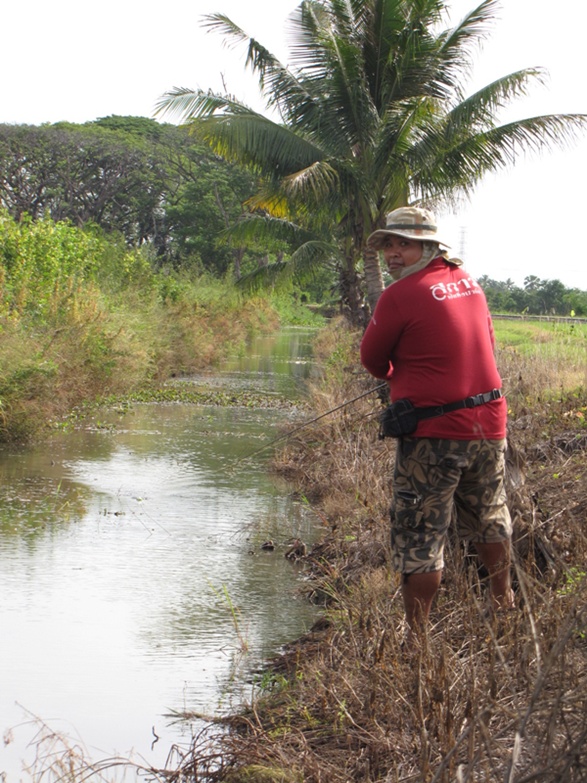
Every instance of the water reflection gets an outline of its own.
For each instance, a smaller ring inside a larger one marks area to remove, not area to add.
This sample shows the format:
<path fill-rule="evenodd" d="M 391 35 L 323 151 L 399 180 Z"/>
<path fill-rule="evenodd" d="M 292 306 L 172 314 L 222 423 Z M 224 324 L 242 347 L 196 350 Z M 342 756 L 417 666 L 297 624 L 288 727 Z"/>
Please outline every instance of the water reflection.
<path fill-rule="evenodd" d="M 27 718 L 21 706 L 68 734 L 80 733 L 94 757 L 137 751 L 150 763 L 162 764 L 170 746 L 185 729 L 170 725 L 164 713 L 186 709 L 208 713 L 227 708 L 235 694 L 235 666 L 250 665 L 308 627 L 314 617 L 311 608 L 296 594 L 297 574 L 283 555 L 291 537 L 312 539 L 314 522 L 303 507 L 290 501 L 287 489 L 268 478 L 265 453 L 250 460 L 240 460 L 276 434 L 279 417 L 275 410 L 221 409 L 175 404 L 136 407 L 123 415 L 114 412 L 102 417 L 101 429 L 57 435 L 39 449 L 0 454 L 0 623 L 5 641 L 0 647 L 0 729 L 4 730 Z M 17 779 L 18 760 L 26 756 L 31 727 L 20 727 L 0 763 L 11 781 Z M 239 357 L 239 378 L 251 386 L 260 371 L 244 368 Z M 261 551 L 260 544 L 270 537 L 277 545 L 276 552 Z M 291 377 L 295 386 L 300 366 L 290 361 L 283 364 L 295 369 Z M 161 739 L 152 750 L 153 728 Z"/>
<path fill-rule="evenodd" d="M 314 369 L 312 358 L 312 340 L 313 334 L 312 330 L 291 328 L 280 332 L 278 336 L 257 336 L 242 355 L 230 357 L 223 363 L 221 374 L 209 373 L 192 377 L 195 384 L 204 379 L 211 385 L 224 385 L 228 382 L 231 388 L 244 389 L 259 389 L 265 392 L 273 392 L 289 399 L 295 399 L 303 392 L 306 380 L 310 377 Z"/>

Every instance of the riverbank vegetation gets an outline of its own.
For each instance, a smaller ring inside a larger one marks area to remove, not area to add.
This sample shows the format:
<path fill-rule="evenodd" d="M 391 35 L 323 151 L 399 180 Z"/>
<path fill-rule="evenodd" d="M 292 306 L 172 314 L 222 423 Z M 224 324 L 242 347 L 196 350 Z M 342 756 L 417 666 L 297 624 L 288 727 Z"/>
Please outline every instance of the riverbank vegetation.
<path fill-rule="evenodd" d="M 383 403 L 372 393 L 295 432 L 274 457 L 273 470 L 291 482 L 322 523 L 325 535 L 300 558 L 307 574 L 301 589 L 319 608 L 320 616 L 312 629 L 251 675 L 252 699 L 230 714 L 215 719 L 188 744 L 171 747 L 166 769 L 139 768 L 147 779 L 194 783 L 326 783 L 583 783 L 587 766 L 587 615 L 585 512 L 587 508 L 587 363 L 572 341 L 586 336 L 548 324 L 497 324 L 498 361 L 509 403 L 508 499 L 514 522 L 516 611 L 494 618 L 486 612 L 485 579 L 473 553 L 450 539 L 445 574 L 423 650 L 409 655 L 403 647 L 405 632 L 398 577 L 390 571 L 388 510 L 395 444 L 377 439 L 377 416 Z M 322 371 L 308 395 L 317 416 L 373 388 L 373 381 L 356 364 L 360 333 L 340 319 L 320 331 L 315 352 Z M 123 759 L 92 761 L 87 753 L 41 725 L 40 756 L 34 776 L 60 780 L 117 779 L 117 769 L 137 766 Z M 552 346 L 548 358 L 539 354 L 544 344 Z"/>
<path fill-rule="evenodd" d="M 298 305 L 290 289 L 267 297 L 242 296 L 229 276 L 219 279 L 200 271 L 180 271 L 154 264 L 145 250 L 128 248 L 125 243 L 93 226 L 85 229 L 47 219 L 32 221 L 26 218 L 18 222 L 0 213 L 0 441 L 23 441 L 58 423 L 77 406 L 110 396 L 158 391 L 167 380 L 215 365 L 229 352 L 236 354 L 253 332 L 274 330 L 279 323 L 317 322 L 321 319 Z"/>
<path fill-rule="evenodd" d="M 258 175 L 224 160 L 194 138 L 187 129 L 141 117 L 110 116 L 80 125 L 71 123 L 37 126 L 0 124 L 0 207 L 17 222 L 51 220 L 77 227 L 96 226 L 130 251 L 141 249 L 154 269 L 179 271 L 190 276 L 205 274 L 216 280 L 230 279 L 249 292 L 269 291 L 278 280 L 297 287 L 299 299 L 333 307 L 349 285 L 341 257 L 317 211 L 312 211 L 304 228 L 289 221 L 269 219 L 266 210 L 255 203 L 255 191 L 260 187 Z M 565 286 L 559 281 L 528 276 L 520 287 L 511 280 L 497 281 L 486 275 L 480 279 L 493 313 L 587 317 L 587 292 Z M 359 269 L 356 286 L 365 283 Z M 390 282 L 384 271 L 383 284 Z"/>
<path fill-rule="evenodd" d="M 587 690 L 586 541 L 583 528 L 587 500 L 586 359 L 571 377 L 559 374 L 563 364 L 548 363 L 500 340 L 499 361 L 510 408 L 508 471 L 508 499 L 514 522 L 516 610 L 498 618 L 487 615 L 484 576 L 473 553 L 452 540 L 448 546 L 446 572 L 424 648 L 414 656 L 403 650 L 404 629 L 398 577 L 390 572 L 388 547 L 390 483 L 394 458 L 394 443 L 377 439 L 377 413 L 382 407 L 374 393 L 296 433 L 274 460 L 274 470 L 292 480 L 325 525 L 325 537 L 306 555 L 308 598 L 323 605 L 322 617 L 308 635 L 292 643 L 269 667 L 252 702 L 195 741 L 171 777 L 177 780 L 238 782 L 345 783 L 453 783 L 457 781 L 563 783 L 585 780 L 587 768 Z M 325 372 L 311 394 L 318 415 L 369 389 L 373 382 L 356 365 L 359 335 L 340 323 L 323 331 L 317 348 Z M 532 345 L 530 331 L 524 348 Z"/>

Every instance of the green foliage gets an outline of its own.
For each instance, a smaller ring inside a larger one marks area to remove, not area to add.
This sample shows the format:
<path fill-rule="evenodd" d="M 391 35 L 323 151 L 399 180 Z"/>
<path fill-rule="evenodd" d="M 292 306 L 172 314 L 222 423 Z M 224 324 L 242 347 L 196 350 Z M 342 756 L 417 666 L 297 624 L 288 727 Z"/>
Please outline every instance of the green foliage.
<path fill-rule="evenodd" d="M 100 125 L 89 124 L 82 126 L 60 123 L 41 127 L 0 125 L 0 200 L 14 218 L 20 219 L 25 213 L 34 219 L 50 218 L 57 222 L 67 220 L 79 227 L 93 221 L 105 229 L 121 231 L 130 245 L 137 246 L 146 241 L 164 242 L 163 217 L 161 204 L 165 191 L 172 189 L 172 174 L 153 139 Z"/>
<path fill-rule="evenodd" d="M 272 305 L 278 314 L 282 323 L 299 326 L 320 326 L 324 324 L 324 318 L 319 314 L 300 301 L 294 292 L 289 293 L 273 294 L 269 298 Z"/>
<path fill-rule="evenodd" d="M 300 245 L 310 244 L 315 252 L 304 257 L 317 265 L 334 261 L 338 266 L 341 295 L 356 323 L 361 321 L 364 292 L 372 309 L 383 287 L 377 254 L 366 249 L 367 236 L 382 225 L 386 211 L 413 201 L 444 202 L 458 193 L 469 193 L 486 173 L 508 167 L 522 150 L 537 150 L 569 141 L 585 123 L 584 115 L 549 115 L 499 124 L 499 112 L 544 77 L 541 69 L 529 68 L 502 77 L 469 96 L 464 90 L 476 52 L 496 14 L 496 0 L 484 0 L 451 30 L 441 27 L 448 4 L 439 0 L 409 0 L 405 2 L 317 0 L 304 0 L 290 16 L 290 66 L 283 65 L 272 52 L 219 12 L 208 16 L 204 24 L 222 35 L 227 43 L 245 47 L 246 62 L 258 80 L 259 88 L 276 120 L 251 109 L 233 96 L 201 90 L 174 89 L 161 98 L 159 110 L 180 116 L 200 139 L 225 159 L 246 165 L 260 180 L 260 186 L 249 204 L 269 217 L 263 230 L 281 238 L 285 222 L 299 227 Z"/>
<path fill-rule="evenodd" d="M 175 252 L 182 259 L 197 259 L 203 270 L 222 276 L 236 263 L 242 263 L 238 247 L 234 249 L 219 241 L 223 231 L 243 214 L 243 203 L 252 191 L 253 183 L 251 176 L 233 166 L 220 168 L 217 161 L 203 159 L 200 165 L 197 180 L 186 183 L 181 190 L 175 203 L 167 207 L 167 219 L 172 227 L 176 246 Z"/>
<path fill-rule="evenodd" d="M 558 280 L 543 280 L 535 276 L 526 277 L 523 288 L 515 285 L 510 279 L 506 281 L 496 281 L 485 275 L 478 280 L 484 291 L 491 311 L 495 313 L 512 313 L 532 315 L 549 315 L 582 317 L 587 316 L 587 292 L 576 289 L 568 289 Z"/>
<path fill-rule="evenodd" d="M 314 344 L 314 354 L 321 367 L 322 377 L 327 387 L 344 390 L 348 382 L 348 368 L 356 365 L 359 350 L 360 334 L 358 330 L 351 328 L 346 320 L 342 318 L 330 319 L 325 329 L 320 332 Z"/>
<path fill-rule="evenodd" d="M 133 135 L 140 139 L 147 139 L 157 142 L 162 141 L 170 129 L 152 119 L 143 117 L 110 115 L 106 117 L 100 118 L 91 123 L 86 123 L 85 127 L 95 127 L 104 128 L 112 131 L 121 132 L 126 135 Z M 71 124 L 67 127 L 76 128 L 76 125 Z"/>
<path fill-rule="evenodd" d="M 151 257 L 163 264 L 172 262 L 176 268 L 188 264 L 221 276 L 231 267 L 238 278 L 244 254 L 240 248 L 232 248 L 219 241 L 221 232 L 245 211 L 244 202 L 252 195 L 254 179 L 250 175 L 226 163 L 189 137 L 187 130 L 145 118 L 111 116 L 83 125 L 64 123 L 40 126 L 0 125 L 0 203 L 14 219 L 20 220 L 25 214 L 34 220 L 68 221 L 79 227 L 93 224 L 108 233 L 120 235 L 129 248 L 150 248 Z M 253 265 L 267 252 L 264 248 L 251 255 Z"/>
<path fill-rule="evenodd" d="M 274 767 L 270 767 L 259 764 L 251 764 L 233 770 L 229 770 L 224 776 L 225 783 L 303 783 L 303 778 L 302 773 L 292 768 Z"/>
<path fill-rule="evenodd" d="M 172 376 L 191 373 L 220 361 L 229 349 L 233 352 L 252 332 L 276 328 L 279 319 L 270 303 L 259 298 L 245 298 L 229 279 L 218 280 L 210 275 L 198 276 L 158 267 L 144 250 L 129 250 L 120 235 L 110 236 L 94 225 L 83 229 L 45 219 L 36 222 L 24 217 L 19 223 L 2 212 L 0 216 L 0 441 L 23 440 L 61 419 L 79 403 L 113 395 L 129 394 L 157 387 Z"/>
<path fill-rule="evenodd" d="M 565 581 L 563 586 L 558 591 L 558 595 L 563 596 L 573 596 L 578 594 L 587 576 L 587 572 L 578 566 L 572 566 L 566 570 L 564 577 Z M 584 638 L 585 634 L 581 632 L 581 637 Z"/>
<path fill-rule="evenodd" d="M 102 246 L 99 238 L 91 234 L 82 232 L 65 223 L 55 223 L 49 220 L 34 222 L 26 216 L 18 223 L 9 218 L 6 214 L 0 213 L 0 268 L 2 272 L 2 285 L 1 314 L 17 317 L 27 314 L 46 315 L 48 307 L 53 307 L 59 294 L 65 299 L 72 294 L 81 283 L 94 277 L 97 269 Z"/>

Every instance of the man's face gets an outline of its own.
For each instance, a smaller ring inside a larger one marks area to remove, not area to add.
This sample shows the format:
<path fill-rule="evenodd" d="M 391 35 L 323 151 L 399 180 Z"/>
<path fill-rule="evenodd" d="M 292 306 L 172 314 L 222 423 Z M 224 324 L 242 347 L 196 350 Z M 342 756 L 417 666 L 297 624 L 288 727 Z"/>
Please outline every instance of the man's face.
<path fill-rule="evenodd" d="M 420 241 L 407 239 L 399 236 L 391 235 L 385 241 L 382 250 L 384 258 L 390 273 L 401 268 L 411 266 L 416 263 L 421 259 L 423 251 L 423 243 Z"/>

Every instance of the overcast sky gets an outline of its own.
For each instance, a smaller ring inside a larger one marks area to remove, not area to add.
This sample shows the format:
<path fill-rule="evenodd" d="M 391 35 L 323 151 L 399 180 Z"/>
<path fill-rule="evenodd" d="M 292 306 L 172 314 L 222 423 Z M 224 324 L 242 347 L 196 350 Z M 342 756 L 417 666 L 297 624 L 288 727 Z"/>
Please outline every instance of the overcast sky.
<path fill-rule="evenodd" d="M 299 0 L 169 0 L 157 3 L 147 0 L 104 0 L 99 4 L 82 3 L 77 0 L 29 0 L 25 3 L 6 3 L 3 9 L 3 67 L 0 73 L 0 122 L 34 124 L 64 120 L 81 123 L 111 114 L 152 117 L 157 98 L 175 86 L 222 90 L 224 85 L 232 93 L 252 103 L 256 97 L 255 82 L 243 69 L 242 53 L 225 50 L 219 37 L 202 29 L 203 14 L 223 12 L 287 62 L 286 17 L 297 5 Z M 514 169 L 482 181 L 470 203 L 462 205 L 457 214 L 438 215 L 446 237 L 473 275 L 512 280 L 520 286 L 528 275 L 561 280 L 565 285 L 587 290 L 587 261 L 584 241 L 580 237 L 586 223 L 587 199 L 584 179 L 587 168 L 587 130 L 583 139 L 566 152 L 552 152 L 518 162 Z M 502 0 L 499 17 L 477 60 L 471 79 L 471 90 L 517 69 L 541 65 L 550 73 L 547 87 L 536 85 L 530 98 L 517 102 L 509 118 L 564 112 L 587 113 L 584 40 L 587 27 L 587 2 L 583 0 Z M 450 5 L 457 20 L 477 4 L 468 0 L 454 0 Z"/>

